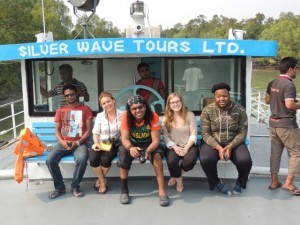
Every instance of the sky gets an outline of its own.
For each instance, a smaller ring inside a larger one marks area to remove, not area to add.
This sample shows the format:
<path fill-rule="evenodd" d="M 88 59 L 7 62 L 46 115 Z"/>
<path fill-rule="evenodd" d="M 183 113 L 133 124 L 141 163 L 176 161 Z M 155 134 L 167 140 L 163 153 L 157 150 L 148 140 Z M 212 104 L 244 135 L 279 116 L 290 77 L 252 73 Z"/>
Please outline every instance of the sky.
<path fill-rule="evenodd" d="M 214 15 L 223 16 L 230 18 L 234 18 L 238 20 L 254 18 L 257 13 L 263 13 L 267 18 L 272 17 L 275 19 L 279 18 L 280 13 L 285 12 L 292 12 L 296 15 L 300 15 L 300 0 L 216 0 L 182 0 L 184 1 L 176 0 L 143 0 L 144 4 L 149 9 L 148 18 L 151 26 L 157 26 L 162 25 L 163 29 L 173 28 L 176 23 L 187 24 L 191 19 L 195 19 L 198 15 L 204 15 L 207 21 L 211 20 Z M 111 22 L 122 31 L 127 27 L 133 25 L 133 21 L 130 15 L 130 4 L 137 1 L 134 0 L 101 0 L 96 9 L 96 13 L 99 17 Z M 69 12 L 73 15 L 72 5 L 66 1 L 66 5 L 70 6 L 71 11 Z M 84 12 L 80 11 L 78 12 L 82 13 Z"/>

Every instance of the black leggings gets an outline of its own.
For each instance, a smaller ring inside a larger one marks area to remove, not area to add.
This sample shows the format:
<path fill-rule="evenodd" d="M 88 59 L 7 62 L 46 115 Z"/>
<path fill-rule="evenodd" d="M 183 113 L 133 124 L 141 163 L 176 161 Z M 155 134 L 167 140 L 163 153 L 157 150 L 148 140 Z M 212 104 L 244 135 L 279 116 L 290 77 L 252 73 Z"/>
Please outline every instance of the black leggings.
<path fill-rule="evenodd" d="M 93 167 L 99 167 L 100 165 L 105 168 L 109 168 L 111 165 L 112 160 L 117 156 L 118 146 L 114 146 L 114 144 L 112 148 L 110 151 L 94 151 L 92 148 L 89 153 L 90 166 Z"/>
<path fill-rule="evenodd" d="M 200 149 L 200 163 L 208 179 L 209 187 L 211 191 L 217 186 L 220 181 L 219 176 L 218 178 L 217 164 L 219 160 L 219 152 L 203 142 Z M 240 183 L 241 187 L 245 189 L 249 174 L 252 167 L 252 160 L 250 154 L 246 145 L 242 144 L 232 150 L 230 159 L 236 167 L 238 172 L 238 176 L 237 181 Z"/>
<path fill-rule="evenodd" d="M 195 145 L 193 145 L 188 151 L 184 157 L 177 155 L 175 151 L 172 149 L 166 149 L 166 155 L 167 163 L 170 174 L 171 177 L 175 177 L 176 178 L 181 177 L 181 170 L 185 171 L 186 172 L 193 169 L 197 161 L 198 153 L 199 151 L 197 146 Z"/>

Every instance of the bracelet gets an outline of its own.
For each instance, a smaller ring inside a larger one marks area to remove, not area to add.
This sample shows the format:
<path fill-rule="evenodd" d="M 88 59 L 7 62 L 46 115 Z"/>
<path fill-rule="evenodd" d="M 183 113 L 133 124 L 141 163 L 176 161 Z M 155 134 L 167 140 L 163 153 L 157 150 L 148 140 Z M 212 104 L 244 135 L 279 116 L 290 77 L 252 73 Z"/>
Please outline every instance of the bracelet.
<path fill-rule="evenodd" d="M 127 147 L 128 152 L 129 150 L 130 152 L 130 148 L 133 147 L 131 144 Z"/>
<path fill-rule="evenodd" d="M 80 142 L 78 141 L 76 141 L 77 146 L 80 146 Z"/>

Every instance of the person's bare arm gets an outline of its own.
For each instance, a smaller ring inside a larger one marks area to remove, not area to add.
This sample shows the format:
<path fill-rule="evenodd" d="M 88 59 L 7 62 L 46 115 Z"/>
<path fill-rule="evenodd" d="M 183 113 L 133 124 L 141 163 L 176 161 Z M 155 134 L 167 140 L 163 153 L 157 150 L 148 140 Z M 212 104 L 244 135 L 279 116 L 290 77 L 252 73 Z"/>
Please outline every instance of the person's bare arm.
<path fill-rule="evenodd" d="M 286 99 L 285 101 L 285 105 L 287 109 L 292 110 L 296 110 L 300 109 L 300 103 L 299 103 L 292 99 Z"/>
<path fill-rule="evenodd" d="M 68 144 L 68 142 L 62 138 L 61 131 L 61 124 L 60 122 L 56 122 L 55 130 L 55 134 L 58 141 L 65 149 L 70 150 L 71 148 Z"/>
<path fill-rule="evenodd" d="M 130 138 L 130 131 L 128 130 L 121 130 L 121 138 L 123 147 L 129 151 L 131 156 L 135 158 L 139 157 L 138 147 L 134 147 L 131 143 Z"/>
<path fill-rule="evenodd" d="M 44 88 L 41 86 L 40 87 L 40 91 L 41 95 L 48 98 L 51 97 L 50 93 Z"/>
<path fill-rule="evenodd" d="M 79 96 L 84 97 L 84 101 L 87 102 L 89 101 L 90 97 L 87 91 L 88 90 L 83 90 L 78 87 L 76 88 Z"/>
<path fill-rule="evenodd" d="M 151 143 L 146 150 L 148 152 L 146 153 L 150 153 L 155 150 L 156 150 L 160 143 L 160 130 L 152 130 L 151 133 L 152 142 Z"/>
<path fill-rule="evenodd" d="M 159 93 L 164 100 L 165 98 L 165 90 L 166 89 L 162 88 L 160 90 L 159 88 Z"/>

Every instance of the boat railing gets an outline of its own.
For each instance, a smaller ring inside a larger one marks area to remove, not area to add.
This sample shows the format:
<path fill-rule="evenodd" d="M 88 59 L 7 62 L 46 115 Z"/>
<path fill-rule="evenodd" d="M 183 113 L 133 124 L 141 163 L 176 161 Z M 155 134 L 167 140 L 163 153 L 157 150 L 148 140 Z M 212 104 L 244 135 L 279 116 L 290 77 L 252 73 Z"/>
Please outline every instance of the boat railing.
<path fill-rule="evenodd" d="M 258 122 L 260 122 L 264 123 L 268 125 L 269 121 L 270 111 L 270 107 L 269 105 L 265 103 L 265 92 L 263 91 L 258 90 L 254 88 L 252 88 L 251 105 L 251 116 L 255 117 Z M 300 126 L 300 110 L 297 110 L 296 117 L 298 126 Z"/>
<path fill-rule="evenodd" d="M 24 110 L 16 110 L 16 104 L 22 104 L 23 100 L 19 100 L 14 101 L 1 105 L 0 104 L 0 109 L 3 113 L 4 110 L 9 111 L 10 107 L 10 113 L 2 114 L 5 116 L 2 118 L 0 118 L 0 125 L 4 121 L 12 121 L 6 123 L 13 125 L 10 127 L 4 126 L 0 126 L 0 137 L 2 141 L 5 134 L 6 141 L 10 139 L 16 139 L 18 136 L 18 130 L 24 126 L 24 119 L 16 119 L 18 115 L 24 114 Z M 265 102 L 265 92 L 252 88 L 251 105 L 251 116 L 256 118 L 257 122 L 264 123 L 268 125 L 268 119 L 270 115 L 270 107 Z M 300 110 L 297 110 L 297 122 L 300 126 Z M 8 134 L 11 132 L 12 133 L 9 137 Z"/>
<path fill-rule="evenodd" d="M 1 115 L 3 116 L 0 120 L 0 124 L 2 124 L 0 127 L 0 137 L 3 143 L 4 142 L 8 142 L 8 140 L 13 139 L 11 138 L 16 139 L 18 136 L 18 130 L 19 130 L 24 127 L 24 116 L 23 100 L 22 99 L 14 101 L 1 105 L 0 104 Z M 18 108 L 22 108 L 20 110 L 16 109 Z M 20 107 L 15 107 L 18 105 Z"/>

